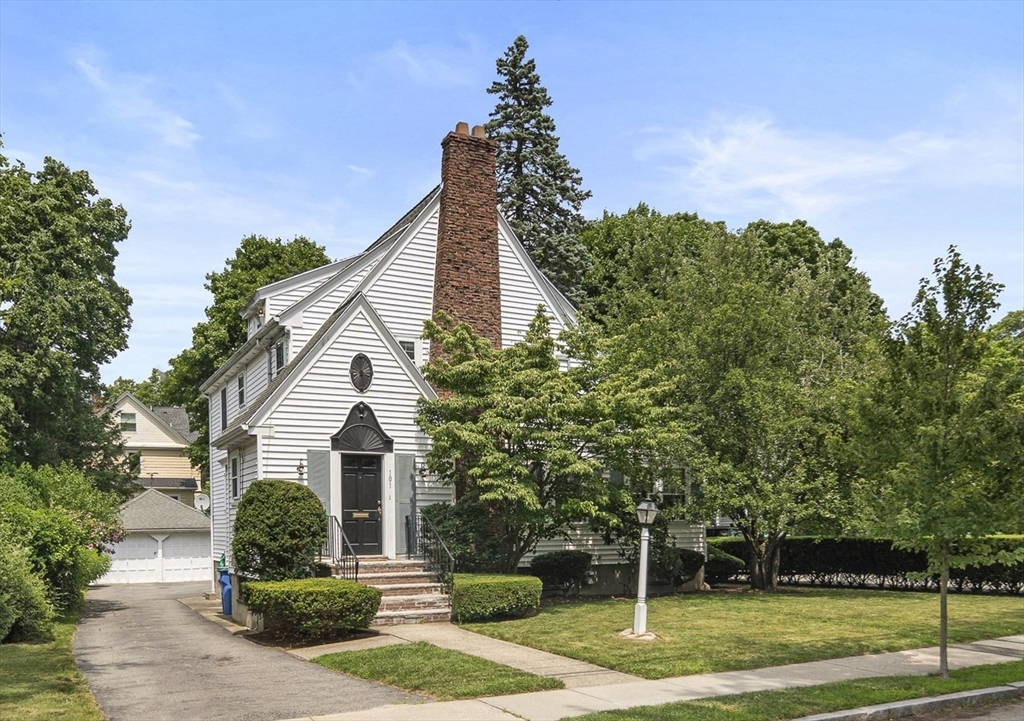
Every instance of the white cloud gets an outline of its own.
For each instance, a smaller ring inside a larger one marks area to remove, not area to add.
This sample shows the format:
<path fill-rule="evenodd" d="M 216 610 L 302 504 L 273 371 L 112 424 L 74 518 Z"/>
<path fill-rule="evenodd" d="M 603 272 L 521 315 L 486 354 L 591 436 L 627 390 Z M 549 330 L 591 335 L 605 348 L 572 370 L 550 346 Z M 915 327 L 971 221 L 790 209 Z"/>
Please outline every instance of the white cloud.
<path fill-rule="evenodd" d="M 921 187 L 979 185 L 1020 185 L 1024 176 L 1024 150 L 1019 113 L 988 119 L 984 127 L 973 126 L 935 132 L 912 130 L 881 139 L 864 138 L 842 133 L 823 133 L 780 127 L 765 115 L 746 117 L 713 116 L 704 127 L 675 129 L 649 128 L 635 154 L 638 160 L 655 163 L 672 181 L 667 191 L 693 198 L 706 212 L 765 216 L 774 218 L 813 217 L 855 206 L 890 190 L 893 185 L 912 184 Z"/>
<path fill-rule="evenodd" d="M 475 37 L 466 36 L 462 45 L 411 45 L 403 40 L 397 40 L 389 49 L 374 54 L 370 59 L 369 66 L 381 68 L 396 77 L 409 78 L 419 85 L 434 88 L 465 86 L 477 83 L 480 69 L 488 66 L 483 47 Z M 358 91 L 364 87 L 363 79 L 350 73 L 348 77 L 350 84 Z"/>
<path fill-rule="evenodd" d="M 151 77 L 121 73 L 108 73 L 102 70 L 96 52 L 86 51 L 78 54 L 74 59 L 74 64 L 92 87 L 99 91 L 102 99 L 102 107 L 109 119 L 158 136 L 165 144 L 178 148 L 189 148 L 201 137 L 196 131 L 192 122 L 164 107 L 153 97 L 158 89 L 155 80 Z"/>

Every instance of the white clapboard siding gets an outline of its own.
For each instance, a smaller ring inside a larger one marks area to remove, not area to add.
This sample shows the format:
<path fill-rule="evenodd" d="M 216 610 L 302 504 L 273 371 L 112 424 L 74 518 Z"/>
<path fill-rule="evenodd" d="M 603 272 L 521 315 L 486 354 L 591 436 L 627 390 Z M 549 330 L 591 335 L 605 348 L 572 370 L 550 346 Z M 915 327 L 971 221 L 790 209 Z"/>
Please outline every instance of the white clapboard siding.
<path fill-rule="evenodd" d="M 427 342 L 419 340 L 423 330 L 423 323 L 432 316 L 436 249 L 438 226 L 438 212 L 436 208 L 416 232 L 407 240 L 405 245 L 365 290 L 367 298 L 395 337 L 401 340 L 415 341 L 420 346 L 415 361 L 421 364 L 425 362 L 428 352 Z"/>
<path fill-rule="evenodd" d="M 268 363 L 268 357 L 266 352 L 261 352 L 248 362 L 245 371 L 245 391 L 246 405 L 264 391 L 269 382 Z"/>
<path fill-rule="evenodd" d="M 355 315 L 318 355 L 317 360 L 295 383 L 263 424 L 274 428 L 273 437 L 264 437 L 265 477 L 295 478 L 298 461 L 305 460 L 307 450 L 327 450 L 330 446 L 330 437 L 341 428 L 351 408 L 360 401 L 368 401 L 384 431 L 395 440 L 395 453 L 416 453 L 423 442 L 414 421 L 419 389 L 360 310 Z M 367 394 L 360 394 L 351 385 L 348 372 L 352 357 L 358 353 L 365 353 L 371 360 L 374 370 L 373 384 Z"/>
<path fill-rule="evenodd" d="M 213 529 L 213 559 L 218 559 L 226 552 L 229 528 L 227 518 L 227 507 L 230 490 L 228 486 L 226 470 L 223 462 L 227 456 L 227 452 L 221 449 L 210 447 L 210 473 L 211 513 Z"/>
<path fill-rule="evenodd" d="M 290 330 L 293 358 L 298 353 L 328 318 L 348 297 L 380 260 L 382 253 L 363 261 L 356 261 L 351 269 L 347 269 L 318 289 L 317 298 L 306 306 L 296 309 L 295 317 L 287 313 L 283 319 Z"/>
<path fill-rule="evenodd" d="M 507 347 L 523 339 L 530 323 L 535 316 L 538 305 L 544 304 L 551 319 L 551 334 L 556 336 L 564 329 L 562 325 L 538 285 L 527 271 L 518 255 L 513 251 L 512 244 L 518 242 L 507 237 L 503 229 L 499 224 L 499 248 L 502 336 L 502 346 Z"/>
<path fill-rule="evenodd" d="M 535 550 L 522 559 L 520 566 L 529 566 L 530 561 L 534 556 L 549 552 L 561 550 L 581 550 L 592 554 L 594 565 L 612 565 L 624 562 L 618 551 L 618 544 L 605 544 L 600 534 L 591 531 L 588 524 L 578 522 L 571 527 L 568 540 L 560 538 L 541 540 L 537 545 Z M 675 540 L 676 546 L 705 553 L 704 526 L 690 524 L 684 521 L 672 521 L 669 525 L 669 533 Z"/>

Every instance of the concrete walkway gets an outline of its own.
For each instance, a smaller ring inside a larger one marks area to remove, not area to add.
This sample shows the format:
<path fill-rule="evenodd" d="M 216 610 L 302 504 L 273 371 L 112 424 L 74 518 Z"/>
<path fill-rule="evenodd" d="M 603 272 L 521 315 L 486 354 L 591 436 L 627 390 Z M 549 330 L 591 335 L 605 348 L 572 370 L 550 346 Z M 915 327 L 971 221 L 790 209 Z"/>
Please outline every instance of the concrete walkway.
<path fill-rule="evenodd" d="M 461 701 L 408 705 L 390 705 L 347 713 L 297 717 L 289 721 L 468 721 L 515 721 L 521 719 L 549 721 L 601 711 L 662 704 L 732 694 L 812 686 L 830 682 L 872 677 L 904 675 L 927 675 L 938 668 L 938 647 L 870 655 L 751 670 L 698 675 L 658 680 L 635 680 L 595 685 L 581 685 L 566 689 Z M 1004 662 L 1014 658 L 1024 658 L 1024 635 L 1020 635 L 949 647 L 949 664 L 952 669 Z M 477 635 L 463 631 L 457 634 L 437 633 L 437 637 L 447 639 L 448 647 L 470 653 L 490 653 L 490 644 L 476 641 Z M 545 668 L 543 659 L 536 669 L 523 662 L 514 667 L 534 672 Z M 460 647 L 462 633 L 470 634 L 475 640 Z M 405 628 L 396 632 L 412 637 L 420 635 Z M 532 657 L 533 650 L 523 649 L 521 659 Z M 422 640 L 434 641 L 426 637 L 432 632 L 424 630 Z"/>
<path fill-rule="evenodd" d="M 495 639 L 468 631 L 449 623 L 428 623 L 379 628 L 380 636 L 349 642 L 292 650 L 293 655 L 308 659 L 330 653 L 416 642 L 425 642 L 443 648 L 462 652 L 537 675 L 562 680 L 567 689 L 609 685 L 641 681 L 639 678 L 581 661 Z"/>

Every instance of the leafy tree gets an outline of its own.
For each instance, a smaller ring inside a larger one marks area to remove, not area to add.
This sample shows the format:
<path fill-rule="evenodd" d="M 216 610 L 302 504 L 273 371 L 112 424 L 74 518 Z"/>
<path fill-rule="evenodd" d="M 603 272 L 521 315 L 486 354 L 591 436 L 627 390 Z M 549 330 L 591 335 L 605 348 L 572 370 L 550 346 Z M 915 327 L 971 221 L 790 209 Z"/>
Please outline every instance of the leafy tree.
<path fill-rule="evenodd" d="M 548 318 L 540 307 L 522 342 L 497 351 L 463 322 L 457 325 L 442 312 L 426 324 L 425 337 L 441 345 L 444 354 L 426 367 L 426 377 L 439 392 L 437 400 L 421 400 L 418 423 L 433 440 L 427 464 L 455 489 L 456 504 L 476 505 L 486 520 L 484 545 L 498 548 L 500 570 L 514 573 L 522 557 L 542 539 L 559 535 L 570 521 L 586 519 L 598 512 L 597 502 L 605 491 L 594 452 L 599 436 L 614 429 L 611 421 L 600 421 L 587 395 L 581 373 L 559 371 L 558 350 L 567 350 L 572 357 L 586 359 L 586 351 L 579 346 L 561 349 L 551 336 Z"/>
<path fill-rule="evenodd" d="M 951 246 L 946 256 L 935 261 L 932 280 L 923 279 L 910 313 L 895 325 L 886 352 L 887 367 L 874 386 L 863 412 L 864 491 L 871 503 L 870 527 L 882 536 L 894 538 L 896 547 L 926 551 L 929 572 L 940 575 L 940 672 L 947 677 L 947 589 L 951 568 L 1019 560 L 1024 553 L 997 552 L 984 538 L 993 534 L 1024 531 L 1024 381 L 1024 346 L 1019 335 L 1020 317 L 1014 313 L 998 326 L 986 329 L 1002 286 L 978 268 L 965 264 L 957 250 Z"/>
<path fill-rule="evenodd" d="M 638 377 L 659 390 L 655 399 L 663 414 L 658 426 L 673 417 L 679 431 L 664 437 L 674 444 L 663 452 L 680 469 L 685 466 L 699 485 L 688 506 L 700 518 L 726 513 L 742 531 L 750 552 L 752 586 L 772 590 L 777 582 L 778 550 L 787 533 L 810 521 L 837 515 L 843 508 L 852 469 L 839 451 L 847 444 L 850 391 L 864 373 L 884 320 L 865 279 L 850 267 L 846 247 L 821 245 L 815 268 L 800 259 L 778 258 L 758 227 L 737 234 L 692 216 L 661 216 L 642 207 L 622 221 L 615 218 L 609 236 L 627 235 L 621 266 L 593 285 L 616 297 L 602 299 L 610 339 L 608 361 L 616 366 L 613 376 Z M 589 231 L 601 241 L 591 247 L 615 247 L 603 234 L 608 217 Z M 840 289 L 852 277 L 859 282 L 847 293 Z M 597 268 L 611 269 L 599 258 Z"/>
<path fill-rule="evenodd" d="M 165 405 L 162 385 L 167 373 L 156 368 L 153 368 L 149 377 L 143 381 L 137 382 L 131 379 L 119 377 L 105 388 L 104 397 L 104 404 L 112 403 L 125 392 L 130 392 L 145 404 L 150 406 Z"/>
<path fill-rule="evenodd" d="M 552 103 L 547 91 L 541 84 L 534 59 L 526 59 L 528 44 L 525 36 L 519 36 L 496 63 L 498 76 L 487 92 L 497 96 L 497 103 L 486 126 L 488 136 L 497 142 L 497 168 L 499 200 L 505 216 L 535 263 L 550 280 L 571 299 L 577 302 L 582 299 L 579 282 L 590 263 L 586 247 L 579 242 L 578 236 L 585 222 L 580 212 L 582 204 L 591 194 L 583 188 L 580 174 L 559 151 L 554 121 L 545 111 Z"/>
<path fill-rule="evenodd" d="M 34 173 L 0 155 L 0 461 L 37 466 L 70 462 L 96 471 L 98 483 L 110 485 L 118 483 L 119 435 L 106 416 L 94 414 L 93 402 L 102 392 L 98 369 L 126 347 L 131 297 L 114 279 L 116 244 L 126 239 L 130 228 L 124 208 L 100 197 L 86 171 L 73 171 L 53 158 L 45 158 L 41 172 Z"/>
<path fill-rule="evenodd" d="M 227 258 L 224 271 L 207 273 L 205 288 L 213 294 L 213 304 L 205 309 L 207 319 L 193 328 L 193 344 L 170 361 L 171 367 L 161 385 L 161 394 L 164 402 L 184 406 L 189 413 L 190 428 L 199 434 L 189 449 L 189 457 L 194 467 L 201 468 L 205 479 L 209 472 L 209 434 L 208 401 L 201 395 L 200 386 L 247 340 L 247 329 L 241 315 L 252 295 L 259 287 L 323 265 L 330 262 L 323 247 L 301 236 L 285 242 L 280 239 L 270 240 L 265 237 L 253 235 L 244 238 L 232 258 Z"/>

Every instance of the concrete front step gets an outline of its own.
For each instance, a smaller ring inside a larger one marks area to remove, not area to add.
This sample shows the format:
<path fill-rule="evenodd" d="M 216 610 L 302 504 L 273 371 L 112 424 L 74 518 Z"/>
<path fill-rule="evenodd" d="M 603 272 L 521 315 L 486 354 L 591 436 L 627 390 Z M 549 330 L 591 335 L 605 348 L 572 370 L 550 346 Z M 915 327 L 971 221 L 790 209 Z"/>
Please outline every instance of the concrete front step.
<path fill-rule="evenodd" d="M 385 597 L 430 594 L 443 594 L 443 586 L 438 583 L 402 583 L 398 584 L 363 584 L 370 585 L 381 590 Z"/>
<path fill-rule="evenodd" d="M 442 594 L 422 594 L 418 595 L 396 596 L 383 596 L 380 603 L 379 611 L 398 611 L 416 609 L 430 609 L 442 611 L 448 611 L 448 597 Z"/>
<path fill-rule="evenodd" d="M 450 611 L 447 607 L 443 609 L 416 609 L 392 611 L 379 611 L 370 626 L 373 627 L 408 624 L 449 622 L 451 617 Z"/>

